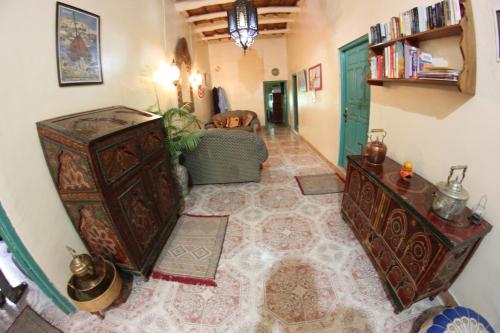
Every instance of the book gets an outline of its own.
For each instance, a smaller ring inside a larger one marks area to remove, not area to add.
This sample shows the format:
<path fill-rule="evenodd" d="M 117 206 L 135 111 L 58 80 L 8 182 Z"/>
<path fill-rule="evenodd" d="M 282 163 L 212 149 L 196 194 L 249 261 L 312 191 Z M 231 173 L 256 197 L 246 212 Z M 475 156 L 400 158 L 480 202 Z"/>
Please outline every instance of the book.
<path fill-rule="evenodd" d="M 419 6 L 418 9 L 419 28 L 419 30 L 418 32 L 423 32 L 427 31 L 427 20 L 426 7 L 424 6 Z"/>
<path fill-rule="evenodd" d="M 396 66 L 396 78 L 404 78 L 405 76 L 405 66 L 404 47 L 404 43 L 402 42 L 397 42 L 395 45 L 395 50 L 396 56 L 395 54 Z"/>

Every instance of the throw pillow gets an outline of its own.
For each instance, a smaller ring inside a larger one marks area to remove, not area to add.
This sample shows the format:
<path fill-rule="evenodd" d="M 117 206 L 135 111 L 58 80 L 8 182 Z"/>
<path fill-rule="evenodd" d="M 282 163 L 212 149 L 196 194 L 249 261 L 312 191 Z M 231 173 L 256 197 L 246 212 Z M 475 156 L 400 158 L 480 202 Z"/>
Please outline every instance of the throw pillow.
<path fill-rule="evenodd" d="M 217 128 L 223 128 L 222 120 L 219 118 L 217 118 L 213 120 L 214 126 Z"/>
<path fill-rule="evenodd" d="M 248 114 L 246 115 L 245 115 L 242 121 L 242 126 L 245 127 L 249 126 L 253 119 L 253 115 L 249 114 Z"/>
<path fill-rule="evenodd" d="M 232 128 L 239 127 L 240 125 L 240 117 L 229 117 L 228 120 L 228 128 Z"/>

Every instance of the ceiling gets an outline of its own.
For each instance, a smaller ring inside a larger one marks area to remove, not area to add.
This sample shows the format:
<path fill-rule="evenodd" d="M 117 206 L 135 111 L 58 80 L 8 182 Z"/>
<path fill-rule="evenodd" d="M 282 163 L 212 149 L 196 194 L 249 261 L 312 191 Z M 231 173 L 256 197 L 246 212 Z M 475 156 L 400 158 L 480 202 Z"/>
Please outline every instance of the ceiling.
<path fill-rule="evenodd" d="M 203 40 L 219 40 L 229 38 L 227 27 L 227 16 L 226 11 L 232 7 L 235 0 L 177 0 L 175 6 L 177 11 L 185 15 L 188 21 L 193 25 L 193 29 L 198 33 Z M 294 19 L 292 14 L 300 11 L 299 4 L 301 0 L 251 0 L 254 5 L 257 9 L 259 16 L 259 27 L 260 35 L 273 36 L 281 36 L 285 34 L 289 31 L 289 25 Z"/>

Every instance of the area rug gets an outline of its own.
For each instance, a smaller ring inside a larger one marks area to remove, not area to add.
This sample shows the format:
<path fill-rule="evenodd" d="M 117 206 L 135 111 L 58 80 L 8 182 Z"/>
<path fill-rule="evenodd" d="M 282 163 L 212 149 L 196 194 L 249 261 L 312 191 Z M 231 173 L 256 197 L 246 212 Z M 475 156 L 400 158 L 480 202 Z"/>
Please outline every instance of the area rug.
<path fill-rule="evenodd" d="M 11 333 L 61 333 L 63 332 L 53 326 L 39 315 L 30 307 L 27 305 L 17 317 L 14 322 L 6 332 Z"/>
<path fill-rule="evenodd" d="M 228 221 L 228 216 L 210 216 L 182 215 L 178 221 L 174 230 L 161 254 L 152 274 L 152 278 L 197 285 L 217 286 L 215 279 L 217 269 L 222 249 Z"/>
<path fill-rule="evenodd" d="M 315 195 L 335 193 L 344 192 L 344 182 L 335 174 L 329 173 L 331 174 L 308 175 L 304 176 L 297 176 L 295 177 L 303 195 Z"/>

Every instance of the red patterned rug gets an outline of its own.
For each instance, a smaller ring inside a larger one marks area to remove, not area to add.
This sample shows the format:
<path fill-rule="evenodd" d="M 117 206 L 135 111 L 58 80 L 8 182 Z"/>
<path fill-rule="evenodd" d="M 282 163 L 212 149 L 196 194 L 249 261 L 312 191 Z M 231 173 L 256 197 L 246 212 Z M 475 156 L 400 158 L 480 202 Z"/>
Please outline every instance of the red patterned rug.
<path fill-rule="evenodd" d="M 152 278 L 197 285 L 217 286 L 215 277 L 224 241 L 228 220 L 228 216 L 210 216 L 182 215 L 178 221 L 176 226 L 165 247 L 153 271 Z"/>
<path fill-rule="evenodd" d="M 311 175 L 301 176 L 297 176 L 295 177 L 303 195 L 317 195 L 344 192 L 344 182 L 339 178 L 337 174 L 330 173 L 328 174 Z"/>

